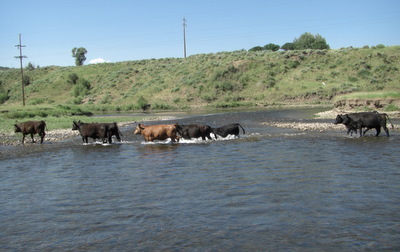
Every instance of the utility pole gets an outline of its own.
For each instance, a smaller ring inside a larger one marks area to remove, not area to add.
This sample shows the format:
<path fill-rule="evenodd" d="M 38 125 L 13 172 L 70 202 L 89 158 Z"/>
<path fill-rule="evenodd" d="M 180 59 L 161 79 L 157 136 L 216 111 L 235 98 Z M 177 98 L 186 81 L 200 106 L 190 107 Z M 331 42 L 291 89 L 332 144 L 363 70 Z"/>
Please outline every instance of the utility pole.
<path fill-rule="evenodd" d="M 23 102 L 23 106 L 25 106 L 25 100 L 24 83 L 23 67 L 22 60 L 23 58 L 27 58 L 27 56 L 23 56 L 22 53 L 22 47 L 26 47 L 25 45 L 21 45 L 21 34 L 19 34 L 19 45 L 15 45 L 16 48 L 17 46 L 20 52 L 20 56 L 15 56 L 15 58 L 19 58 L 20 60 L 21 77 L 22 93 Z"/>
<path fill-rule="evenodd" d="M 184 46 L 184 58 L 186 58 L 186 25 L 187 27 L 186 23 L 186 19 L 184 16 L 183 21 L 183 30 Z"/>

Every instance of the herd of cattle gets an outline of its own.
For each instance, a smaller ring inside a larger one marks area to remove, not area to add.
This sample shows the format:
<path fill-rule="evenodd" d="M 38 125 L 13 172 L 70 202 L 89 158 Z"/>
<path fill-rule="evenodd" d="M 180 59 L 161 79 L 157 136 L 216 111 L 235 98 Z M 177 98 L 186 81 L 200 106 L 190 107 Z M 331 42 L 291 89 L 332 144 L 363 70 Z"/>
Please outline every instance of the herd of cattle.
<path fill-rule="evenodd" d="M 152 125 L 146 126 L 139 123 L 133 133 L 143 135 L 145 141 L 151 142 L 155 140 L 162 140 L 171 139 L 172 142 L 178 142 L 180 138 L 186 139 L 199 138 L 212 140 L 211 133 L 213 133 L 216 139 L 219 137 L 226 137 L 230 135 L 238 136 L 240 132 L 239 126 L 245 135 L 245 129 L 238 123 L 231 124 L 216 128 L 211 127 L 207 125 L 188 125 L 172 124 Z M 393 127 L 393 125 L 387 114 L 375 112 L 362 112 L 360 113 L 353 113 L 341 115 L 337 115 L 334 124 L 344 124 L 347 129 L 347 134 L 359 132 L 359 136 L 363 136 L 369 129 L 376 129 L 376 135 L 377 137 L 380 133 L 382 127 L 389 137 L 389 131 L 386 125 L 388 119 Z M 86 123 L 73 121 L 72 130 L 79 130 L 83 143 L 88 143 L 88 138 L 97 139 L 101 139 L 103 143 L 112 143 L 112 136 L 115 136 L 121 143 L 121 133 L 118 127 L 117 123 Z M 38 134 L 41 138 L 41 144 L 44 140 L 46 125 L 45 121 L 28 121 L 18 124 L 14 124 L 15 132 L 21 132 L 23 136 L 22 141 L 24 144 L 25 136 L 30 135 L 34 144 L 34 134 Z"/>

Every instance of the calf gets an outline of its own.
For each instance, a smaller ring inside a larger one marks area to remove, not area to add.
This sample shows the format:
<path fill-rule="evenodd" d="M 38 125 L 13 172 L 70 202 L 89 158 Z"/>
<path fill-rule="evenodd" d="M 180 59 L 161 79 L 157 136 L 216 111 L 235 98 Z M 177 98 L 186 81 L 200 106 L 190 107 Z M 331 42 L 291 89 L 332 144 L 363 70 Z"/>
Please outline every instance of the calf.
<path fill-rule="evenodd" d="M 348 133 L 353 128 L 359 131 L 360 136 L 362 136 L 370 129 L 375 128 L 377 137 L 380 133 L 382 127 L 389 138 L 389 131 L 386 126 L 386 118 L 390 120 L 387 114 L 381 114 L 377 112 L 362 112 L 360 113 L 353 113 L 342 115 L 337 115 L 336 119 L 334 123 L 335 124 L 343 123 L 348 129 Z M 367 128 L 363 133 L 362 128 Z M 392 126 L 393 129 L 393 123 Z"/>
<path fill-rule="evenodd" d="M 73 121 L 72 130 L 79 130 L 81 136 L 84 143 L 88 143 L 88 139 L 89 137 L 94 139 L 98 138 L 102 139 L 102 142 L 105 143 L 105 140 L 108 136 L 108 140 L 110 144 L 111 142 L 111 137 L 109 133 L 108 135 L 108 126 L 103 124 L 97 123 L 87 123 L 77 122 Z"/>
<path fill-rule="evenodd" d="M 179 141 L 179 139 L 177 136 L 177 124 L 169 125 L 155 125 L 145 126 L 142 124 L 138 124 L 134 132 L 134 134 L 140 134 L 144 137 L 145 141 L 149 141 L 151 142 L 155 140 L 165 140 L 169 138 L 170 138 L 172 142 Z"/>
<path fill-rule="evenodd" d="M 212 128 L 212 131 L 215 135 L 217 139 L 217 135 L 221 136 L 222 137 L 226 137 L 229 135 L 233 135 L 238 136 L 240 132 L 239 127 L 243 130 L 243 134 L 245 134 L 245 131 L 243 127 L 238 123 L 236 123 L 227 125 L 217 128 Z"/>
<path fill-rule="evenodd" d="M 210 135 L 211 131 L 211 127 L 207 125 L 177 125 L 177 131 L 179 135 L 185 139 L 197 138 L 201 137 L 203 139 L 201 140 L 206 140 L 206 136 L 210 141 L 212 139 Z"/>
<path fill-rule="evenodd" d="M 14 125 L 15 131 L 15 133 L 20 132 L 22 132 L 23 136 L 22 140 L 22 144 L 24 144 L 25 135 L 31 134 L 32 142 L 33 144 L 35 142 L 33 136 L 34 134 L 38 134 L 41 138 L 41 142 L 42 144 L 45 136 L 45 131 L 46 125 L 45 121 L 27 121 L 22 123 L 16 124 Z"/>

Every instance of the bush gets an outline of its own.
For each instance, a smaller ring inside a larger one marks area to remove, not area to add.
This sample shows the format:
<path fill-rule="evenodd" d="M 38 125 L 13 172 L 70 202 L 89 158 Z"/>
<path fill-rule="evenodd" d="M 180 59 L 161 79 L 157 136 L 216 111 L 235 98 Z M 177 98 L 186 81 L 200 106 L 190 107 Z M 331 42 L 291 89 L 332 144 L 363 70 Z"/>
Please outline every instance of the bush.
<path fill-rule="evenodd" d="M 3 82 L 1 80 L 0 83 L 0 104 L 2 104 L 9 99 L 9 95 L 7 94 L 10 92 L 6 92 L 2 86 Z"/>
<path fill-rule="evenodd" d="M 73 95 L 74 97 L 78 97 L 80 96 L 82 97 L 89 94 L 90 86 L 90 82 L 86 80 L 82 79 L 79 79 L 79 80 L 75 87 L 74 86 Z M 75 104 L 77 104 L 76 102 Z"/>
<path fill-rule="evenodd" d="M 71 73 L 68 77 L 68 82 L 73 84 L 77 84 L 77 82 L 79 78 L 77 74 L 75 73 Z"/>
<path fill-rule="evenodd" d="M 293 44 L 295 49 L 299 50 L 306 49 L 330 49 L 329 45 L 326 42 L 325 38 L 318 34 L 317 35 L 313 35 L 307 32 L 302 34 L 299 38 L 294 39 Z"/>
<path fill-rule="evenodd" d="M 137 104 L 139 108 L 143 108 L 147 103 L 148 105 L 148 103 L 147 99 L 142 96 L 141 95 L 138 99 Z"/>

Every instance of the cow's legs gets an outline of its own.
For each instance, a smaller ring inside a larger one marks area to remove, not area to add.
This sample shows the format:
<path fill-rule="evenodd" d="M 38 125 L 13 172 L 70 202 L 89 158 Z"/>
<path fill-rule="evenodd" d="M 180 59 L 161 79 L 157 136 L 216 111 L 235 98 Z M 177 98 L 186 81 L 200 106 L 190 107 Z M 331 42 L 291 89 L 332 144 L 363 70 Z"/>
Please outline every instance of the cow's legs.
<path fill-rule="evenodd" d="M 363 135 L 362 127 L 360 127 L 359 132 L 361 138 Z"/>
<path fill-rule="evenodd" d="M 387 137 L 389 137 L 389 131 L 386 126 L 387 125 L 383 126 L 383 128 L 386 133 Z"/>
<path fill-rule="evenodd" d="M 31 135 L 32 143 L 35 143 L 34 136 L 33 138 L 33 133 L 29 134 Z"/>
<path fill-rule="evenodd" d="M 376 136 L 380 136 L 379 135 L 381 131 L 381 128 L 379 127 L 377 127 L 376 130 Z"/>
<path fill-rule="evenodd" d="M 40 133 L 41 141 L 41 143 L 43 143 L 45 135 L 44 131 L 41 135 Z"/>

